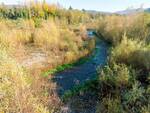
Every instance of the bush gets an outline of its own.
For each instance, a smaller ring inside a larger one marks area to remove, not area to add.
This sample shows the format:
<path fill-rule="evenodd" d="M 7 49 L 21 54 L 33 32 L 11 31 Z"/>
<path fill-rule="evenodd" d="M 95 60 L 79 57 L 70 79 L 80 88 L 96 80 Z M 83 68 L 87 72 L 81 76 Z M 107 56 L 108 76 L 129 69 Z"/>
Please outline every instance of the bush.
<path fill-rule="evenodd" d="M 133 84 L 132 89 L 126 92 L 122 95 L 124 99 L 126 105 L 127 104 L 135 104 L 133 103 L 137 102 L 137 100 L 140 100 L 138 99 L 143 98 L 143 93 L 146 91 L 141 87 L 140 87 L 139 83 L 135 82 L 137 83 Z"/>
<path fill-rule="evenodd" d="M 123 104 L 125 109 L 126 109 L 126 111 L 134 113 L 140 112 L 142 108 L 145 108 L 143 107 L 148 105 L 148 103 L 149 99 L 145 96 L 145 89 L 142 87 L 141 86 L 137 81 L 135 84 L 133 84 L 132 88 L 130 90 L 126 91 L 123 93 L 122 94 L 123 103 L 121 104 Z"/>
<path fill-rule="evenodd" d="M 125 65 L 123 64 L 112 64 L 112 65 L 104 67 L 100 73 L 99 80 L 100 80 L 100 84 L 103 84 L 104 88 L 105 86 L 109 86 L 113 88 L 126 87 L 131 86 L 131 83 L 135 81 L 133 81 L 134 79 L 134 72 L 130 71 L 132 70 Z"/>
<path fill-rule="evenodd" d="M 34 42 L 35 45 L 44 47 L 49 48 L 55 47 L 56 44 L 57 46 L 57 44 L 59 40 L 58 41 L 59 35 L 59 31 L 56 26 L 54 22 L 43 22 L 42 25 L 42 27 L 35 29 L 35 30 L 33 34 L 33 38 Z"/>
<path fill-rule="evenodd" d="M 0 50 L 0 97 L 0 112 L 6 112 L 11 113 L 9 112 L 17 113 L 21 112 L 26 113 L 52 113 L 59 108 L 60 104 L 60 102 L 56 94 L 54 93 L 55 85 L 48 80 L 50 79 L 45 79 L 40 76 L 40 70 L 39 72 L 34 72 L 30 73 L 30 72 L 26 70 L 22 67 L 13 59 L 9 56 L 8 57 L 8 53 L 3 50 Z M 39 73 L 39 75 L 37 74 L 38 73 Z"/>
<path fill-rule="evenodd" d="M 1 40 L 0 42 L 1 46 L 2 46 L 9 49 L 15 48 L 19 46 L 20 45 L 24 45 L 28 43 L 30 43 L 31 39 L 31 35 L 32 31 L 33 28 L 31 24 L 32 24 L 32 21 L 28 21 L 18 20 L 14 22 L 15 21 L 7 21 L 3 20 L 0 24 L 1 29 L 0 34 L 0 40 Z"/>
<path fill-rule="evenodd" d="M 115 45 L 116 44 L 120 42 L 122 37 L 121 37 L 123 34 L 125 30 L 125 26 L 124 28 L 125 22 L 125 18 L 121 16 L 107 16 L 103 18 L 100 20 L 99 28 L 98 29 L 98 33 L 102 34 L 103 38 L 109 42 Z"/>
<path fill-rule="evenodd" d="M 111 55 L 111 61 L 114 62 L 112 61 L 123 63 L 125 63 L 133 66 L 136 67 L 143 69 L 149 70 L 150 68 L 150 51 L 149 47 L 148 47 L 143 43 L 145 42 L 133 40 L 129 39 L 125 36 L 124 35 L 123 39 L 120 44 L 119 44 L 115 47 L 113 49 Z"/>
<path fill-rule="evenodd" d="M 120 62 L 129 63 L 127 62 L 131 60 L 129 58 L 132 53 L 136 51 L 141 49 L 142 47 L 142 43 L 134 40 L 128 39 L 129 38 L 125 35 L 124 35 L 122 40 L 120 44 L 116 45 L 117 46 L 113 48 L 111 53 L 111 57 L 112 59 L 111 60 L 113 61 Z"/>
<path fill-rule="evenodd" d="M 149 99 L 150 101 L 149 94 L 149 85 L 146 85 L 144 81 L 142 84 L 142 82 L 138 80 L 139 73 L 135 72 L 137 71 L 133 69 L 132 68 L 127 66 L 124 64 L 117 64 L 113 63 L 115 64 L 109 64 L 109 66 L 104 67 L 100 72 L 99 79 L 99 83 L 97 87 L 97 92 L 99 96 L 99 102 L 97 106 L 97 112 L 100 113 L 124 113 L 140 113 L 145 111 L 145 112 L 149 110 Z"/>
<path fill-rule="evenodd" d="M 132 58 L 130 62 L 129 60 L 130 64 L 133 64 L 135 66 L 148 71 L 150 70 L 150 49 L 145 47 L 145 48 L 138 50 L 132 53 L 129 58 Z"/>
<path fill-rule="evenodd" d="M 0 102 L 1 100 L 0 107 L 0 111 L 3 112 L 15 112 L 13 113 L 24 112 L 32 113 L 36 112 L 47 113 L 48 111 L 42 104 L 38 102 L 37 98 L 32 94 L 32 90 L 29 88 L 31 87 L 30 78 L 23 68 L 22 68 L 13 60 L 7 56 L 6 52 L 2 51 L 0 51 L 0 80 L 1 78 L 0 87 Z"/>
<path fill-rule="evenodd" d="M 103 98 L 101 102 L 98 104 L 96 113 L 125 113 L 123 109 L 123 106 L 121 105 L 121 101 L 118 97 L 118 99 L 107 98 Z"/>
<path fill-rule="evenodd" d="M 99 79 L 99 86 L 96 86 L 100 89 L 97 91 L 99 95 L 99 101 L 97 109 L 97 112 L 104 113 L 102 112 L 111 113 L 149 113 L 150 108 L 149 87 L 149 78 L 150 72 L 149 74 L 150 66 L 150 59 L 149 36 L 149 19 L 148 14 L 142 14 L 144 13 L 141 14 L 121 16 L 107 16 L 103 18 L 100 23 L 99 30 L 98 29 L 99 34 L 103 36 L 104 39 L 113 44 L 113 45 L 110 56 L 108 60 L 108 64 L 104 68 L 100 70 Z"/>
<path fill-rule="evenodd" d="M 149 28 L 147 27 L 147 23 L 148 23 L 146 19 L 147 19 L 147 16 L 144 16 L 147 14 L 141 13 L 138 14 L 122 16 L 118 16 L 114 15 L 110 16 L 107 16 L 101 19 L 99 23 L 98 33 L 102 35 L 104 39 L 113 44 L 114 46 L 122 41 L 122 37 L 125 32 L 127 36 L 127 37 L 132 39 L 139 40 L 148 40 L 149 34 Z"/>

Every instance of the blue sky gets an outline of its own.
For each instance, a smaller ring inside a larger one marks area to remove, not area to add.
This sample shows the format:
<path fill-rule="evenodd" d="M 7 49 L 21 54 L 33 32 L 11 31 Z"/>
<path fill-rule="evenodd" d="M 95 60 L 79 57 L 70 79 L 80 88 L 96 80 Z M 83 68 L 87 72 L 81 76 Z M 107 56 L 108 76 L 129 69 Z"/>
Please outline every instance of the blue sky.
<path fill-rule="evenodd" d="M 52 3 L 58 3 L 62 5 L 64 7 L 69 8 L 67 7 L 71 6 L 76 9 L 81 9 L 94 10 L 110 12 L 113 12 L 127 9 L 128 8 L 132 8 L 130 7 L 136 8 L 140 8 L 138 7 L 142 6 L 146 8 L 150 7 L 150 0 L 46 0 L 47 2 Z M 6 4 L 15 4 L 23 2 L 25 0 L 0 0 L 0 2 L 4 2 Z"/>

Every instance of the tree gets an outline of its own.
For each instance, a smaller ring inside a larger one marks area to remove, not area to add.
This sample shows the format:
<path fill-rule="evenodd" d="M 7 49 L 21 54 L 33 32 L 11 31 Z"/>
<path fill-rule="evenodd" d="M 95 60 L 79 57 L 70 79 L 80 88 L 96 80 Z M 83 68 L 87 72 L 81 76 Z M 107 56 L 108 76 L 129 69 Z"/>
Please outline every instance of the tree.
<path fill-rule="evenodd" d="M 69 10 L 73 10 L 73 9 L 70 5 Z"/>

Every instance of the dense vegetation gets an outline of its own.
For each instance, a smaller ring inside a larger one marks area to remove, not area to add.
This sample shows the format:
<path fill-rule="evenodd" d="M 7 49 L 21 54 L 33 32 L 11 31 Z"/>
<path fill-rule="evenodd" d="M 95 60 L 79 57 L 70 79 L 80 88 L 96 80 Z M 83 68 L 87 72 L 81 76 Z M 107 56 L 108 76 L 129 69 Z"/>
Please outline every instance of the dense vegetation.
<path fill-rule="evenodd" d="M 149 49 L 150 42 L 149 40 L 150 36 L 150 32 L 149 23 L 150 15 L 145 13 L 146 14 L 142 13 L 143 14 L 138 14 L 126 16 L 109 16 L 104 18 L 100 23 L 100 25 L 98 31 L 103 37 L 106 41 L 110 42 L 113 46 L 110 53 L 107 66 L 106 66 L 102 69 L 99 70 L 99 84 L 97 87 L 97 91 L 99 95 L 100 100 L 98 105 L 97 108 L 97 112 L 110 113 L 149 113 L 150 111 L 150 83 L 149 85 L 150 79 L 150 47 Z"/>
<path fill-rule="evenodd" d="M 55 5 L 50 5 L 45 2 L 41 3 L 31 3 L 27 5 L 14 7 L 10 6 L 0 5 L 0 113 L 52 113 L 58 111 L 58 113 L 62 103 L 55 92 L 55 84 L 50 81 L 51 76 L 47 76 L 47 78 L 42 77 L 43 70 L 52 69 L 60 65 L 68 66 L 64 64 L 69 64 L 87 55 L 91 52 L 95 45 L 94 41 L 87 39 L 86 27 L 91 26 L 97 28 L 97 34 L 104 40 L 105 40 L 112 45 L 107 65 L 105 67 L 98 69 L 98 79 L 88 83 L 98 96 L 99 101 L 97 105 L 97 113 L 150 113 L 150 37 L 150 14 L 146 13 L 141 13 L 137 14 L 120 16 L 121 15 L 108 15 L 104 16 L 98 14 L 96 15 L 91 14 L 84 11 L 75 10 L 71 8 L 67 10 Z M 44 68 L 40 66 L 35 66 L 27 67 L 22 64 L 22 56 L 27 56 L 28 50 L 40 49 L 42 53 L 45 53 L 48 57 L 47 61 L 54 61 L 47 64 Z M 52 73 L 60 69 L 55 68 Z M 56 57 L 58 57 L 56 61 Z"/>
<path fill-rule="evenodd" d="M 93 94 L 97 98 L 93 100 L 97 104 L 96 109 L 96 113 L 150 113 L 150 40 L 149 42 L 150 36 L 150 30 L 149 26 L 150 20 L 150 14 L 146 13 L 137 13 L 139 14 L 127 15 L 112 15 L 106 16 L 99 18 L 99 26 L 97 32 L 100 38 L 101 38 L 111 45 L 108 58 L 107 65 L 103 67 L 98 67 L 98 76 L 92 80 L 89 81 L 76 87 L 64 95 L 64 100 L 70 99 L 77 98 L 77 102 L 79 101 L 78 96 L 82 96 L 84 92 L 85 97 L 89 93 Z"/>
<path fill-rule="evenodd" d="M 51 75 L 46 78 L 40 75 L 48 69 L 51 69 L 63 64 L 71 63 L 87 55 L 91 52 L 94 47 L 94 41 L 87 39 L 86 27 L 83 23 L 83 21 L 90 19 L 90 15 L 84 12 L 76 10 L 66 10 L 55 5 L 49 5 L 44 2 L 43 4 L 39 3 L 32 3 L 26 6 L 14 6 L 16 7 L 1 5 L 0 8 L 0 112 L 3 113 L 49 113 L 56 112 L 61 107 L 61 102 L 55 92 L 55 84 L 50 81 Z M 46 61 L 52 61 L 43 66 L 35 64 L 29 67 L 23 64 L 23 57 L 28 57 L 28 53 L 31 51 L 35 52 L 35 50 L 38 50 L 38 54 L 45 54 L 48 56 Z"/>
<path fill-rule="evenodd" d="M 20 18 L 27 19 L 33 19 L 35 21 L 39 21 L 41 19 L 45 19 L 54 18 L 56 20 L 60 20 L 65 22 L 69 24 L 73 24 L 82 23 L 89 21 L 92 16 L 93 15 L 90 15 L 86 12 L 85 11 L 73 10 L 71 7 L 70 10 L 68 10 L 61 8 L 61 6 L 52 4 L 53 5 L 48 4 L 45 2 L 42 3 L 38 2 L 31 2 L 27 5 L 19 6 L 21 5 L 15 6 L 10 6 L 6 7 L 5 5 L 1 5 L 0 8 L 0 13 L 1 11 L 0 18 L 11 19 L 16 19 Z"/>

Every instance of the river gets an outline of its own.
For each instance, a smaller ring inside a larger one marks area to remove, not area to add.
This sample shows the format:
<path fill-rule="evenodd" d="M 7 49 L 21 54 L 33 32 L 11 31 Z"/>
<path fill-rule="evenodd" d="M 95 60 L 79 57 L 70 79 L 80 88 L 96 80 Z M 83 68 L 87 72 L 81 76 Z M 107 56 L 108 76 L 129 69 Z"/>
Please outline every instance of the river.
<path fill-rule="evenodd" d="M 53 79 L 56 83 L 58 87 L 58 93 L 59 95 L 63 95 L 64 92 L 71 89 L 77 85 L 78 85 L 85 82 L 86 81 L 91 79 L 94 78 L 97 72 L 97 67 L 99 66 L 103 66 L 106 62 L 108 54 L 107 49 L 108 51 L 108 44 L 103 41 L 99 40 L 101 41 L 96 42 L 96 46 L 95 49 L 92 54 L 95 54 L 90 56 L 91 57 L 90 60 L 89 60 L 83 64 L 63 71 L 55 74 Z M 95 34 L 91 34 L 91 31 L 89 31 L 88 35 L 90 35 L 89 37 L 91 38 L 91 35 L 95 36 L 93 35 Z"/>

